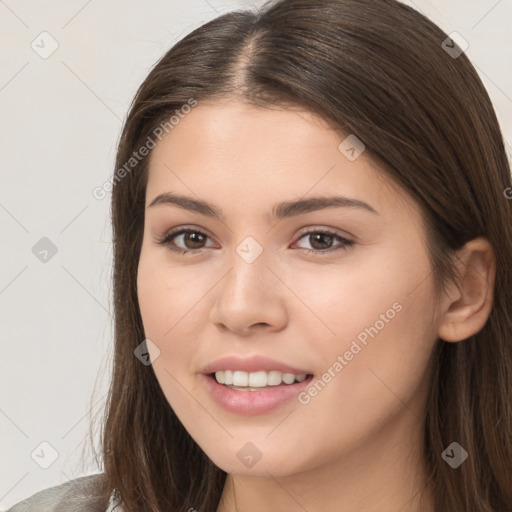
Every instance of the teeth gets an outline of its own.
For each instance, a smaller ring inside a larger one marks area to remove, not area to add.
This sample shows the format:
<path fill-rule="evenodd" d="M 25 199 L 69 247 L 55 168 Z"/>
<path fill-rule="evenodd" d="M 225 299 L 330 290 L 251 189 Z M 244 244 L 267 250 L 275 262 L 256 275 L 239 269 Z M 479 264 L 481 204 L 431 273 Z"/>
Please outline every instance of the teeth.
<path fill-rule="evenodd" d="M 295 382 L 301 382 L 305 380 L 307 374 L 300 374 L 296 375 L 291 373 L 284 373 L 277 371 L 266 372 L 266 371 L 249 372 L 233 370 L 215 371 L 215 377 L 218 383 L 223 384 L 228 386 L 232 385 L 238 387 L 263 388 L 269 386 L 277 386 L 283 384 L 292 384 Z"/>
<path fill-rule="evenodd" d="M 260 371 L 258 372 L 252 372 L 248 374 L 248 386 L 253 387 L 265 387 L 267 384 L 267 375 L 265 371 Z"/>
<path fill-rule="evenodd" d="M 267 385 L 280 385 L 282 381 L 282 373 L 278 371 L 269 371 L 267 375 Z"/>
<path fill-rule="evenodd" d="M 295 380 L 295 376 L 292 374 L 288 373 L 284 373 L 282 376 L 282 379 L 285 384 L 292 384 Z"/>
<path fill-rule="evenodd" d="M 247 372 L 241 371 L 234 371 L 233 374 L 233 385 L 236 386 L 247 387 L 249 382 L 249 375 Z"/>

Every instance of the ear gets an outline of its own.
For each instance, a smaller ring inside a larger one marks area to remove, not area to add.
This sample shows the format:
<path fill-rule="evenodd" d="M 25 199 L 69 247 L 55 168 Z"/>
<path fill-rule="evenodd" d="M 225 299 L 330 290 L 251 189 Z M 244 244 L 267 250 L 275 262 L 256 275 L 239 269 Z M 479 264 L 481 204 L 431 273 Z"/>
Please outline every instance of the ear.
<path fill-rule="evenodd" d="M 496 266 L 494 250 L 486 238 L 478 237 L 468 242 L 457 252 L 455 260 L 459 271 L 459 276 L 456 282 L 450 284 L 445 295 L 441 299 L 440 321 L 438 331 L 438 337 L 447 342 L 455 342 L 464 340 L 480 331 L 487 321 L 493 305 L 494 287 L 496 272 Z"/>

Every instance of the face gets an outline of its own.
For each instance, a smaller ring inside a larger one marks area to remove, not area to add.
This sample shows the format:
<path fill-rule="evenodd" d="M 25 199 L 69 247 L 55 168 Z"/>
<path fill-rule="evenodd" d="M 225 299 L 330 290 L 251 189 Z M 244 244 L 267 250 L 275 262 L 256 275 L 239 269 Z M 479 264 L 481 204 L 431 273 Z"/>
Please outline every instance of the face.
<path fill-rule="evenodd" d="M 306 111 L 264 109 L 233 101 L 220 103 L 199 103 L 154 149 L 150 161 L 146 200 L 144 234 L 137 281 L 140 309 L 156 376 L 168 402 L 190 434 L 217 466 L 232 474 L 282 476 L 310 470 L 371 451 L 394 436 L 398 442 L 420 429 L 426 391 L 429 385 L 428 362 L 436 339 L 434 290 L 420 211 L 406 194 L 389 180 L 364 151 L 352 144 L 323 121 Z M 173 202 L 166 194 L 189 198 Z M 311 200 L 335 198 L 329 204 Z"/>

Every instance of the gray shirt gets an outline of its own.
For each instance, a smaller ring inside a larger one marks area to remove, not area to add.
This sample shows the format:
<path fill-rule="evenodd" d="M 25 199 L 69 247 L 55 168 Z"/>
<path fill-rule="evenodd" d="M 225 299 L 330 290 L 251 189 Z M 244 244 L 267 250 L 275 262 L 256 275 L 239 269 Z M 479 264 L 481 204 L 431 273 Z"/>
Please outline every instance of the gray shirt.
<path fill-rule="evenodd" d="M 95 474 L 71 480 L 67 482 L 41 491 L 35 494 L 10 508 L 7 512 L 122 512 L 121 506 L 117 505 L 114 491 L 106 508 L 105 505 L 97 494 L 97 485 L 102 478 L 102 474 Z"/>

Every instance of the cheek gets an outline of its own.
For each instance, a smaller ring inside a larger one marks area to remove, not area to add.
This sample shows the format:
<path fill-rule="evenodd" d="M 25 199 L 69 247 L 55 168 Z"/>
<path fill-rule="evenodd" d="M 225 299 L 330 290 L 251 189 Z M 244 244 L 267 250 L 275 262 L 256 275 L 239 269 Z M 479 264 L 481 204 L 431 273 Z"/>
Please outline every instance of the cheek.
<path fill-rule="evenodd" d="M 414 322 L 432 313 L 430 271 L 427 255 L 422 252 L 421 245 L 403 248 L 397 243 L 390 245 L 383 244 L 379 247 L 365 248 L 346 257 L 340 264 L 319 266 L 313 273 L 311 263 L 300 268 L 294 268 L 284 280 L 293 284 L 293 290 L 297 296 L 303 299 L 310 312 L 295 307 L 294 322 L 304 325 L 305 319 L 312 329 L 316 327 L 317 337 L 335 345 L 337 350 L 342 350 L 345 344 L 362 332 L 361 338 L 364 343 L 366 329 L 376 325 L 380 337 L 380 332 L 388 331 L 391 324 L 397 324 L 396 318 L 418 316 Z"/>
<path fill-rule="evenodd" d="M 425 254 L 395 250 L 387 253 L 377 250 L 370 261 L 366 260 L 350 266 L 350 271 L 335 273 L 327 269 L 324 276 L 320 273 L 315 276 L 315 292 L 308 295 L 308 306 L 317 313 L 322 322 L 316 321 L 317 334 L 309 348 L 309 353 L 315 353 L 322 365 L 320 379 L 327 384 L 315 400 L 319 409 L 328 408 L 364 416 L 379 415 L 378 409 L 395 405 L 403 407 L 398 397 L 405 402 L 413 397 L 423 383 L 431 353 L 437 338 L 434 324 L 432 320 L 434 309 L 434 289 L 428 261 Z M 300 285 L 304 293 L 313 284 L 309 277 L 303 277 Z"/>
<path fill-rule="evenodd" d="M 434 326 L 428 324 L 428 317 L 432 311 L 431 288 L 427 282 L 412 295 L 377 294 L 365 305 L 364 314 L 346 315 L 346 322 L 340 321 L 334 326 L 338 336 L 324 347 L 325 372 L 320 375 L 320 381 L 329 383 L 317 385 L 321 390 L 315 398 L 316 402 L 313 406 L 319 415 L 326 410 L 344 425 L 349 420 L 354 429 L 349 436 L 373 432 L 398 415 L 411 412 L 419 418 L 423 416 L 423 399 L 428 383 L 428 364 L 436 339 Z M 399 301 L 392 302 L 399 296 Z"/>
<path fill-rule="evenodd" d="M 192 266 L 184 267 L 171 266 L 164 252 L 142 251 L 137 278 L 137 293 L 145 336 L 157 346 L 160 352 L 158 357 L 153 361 L 152 365 L 161 387 L 170 402 L 173 397 L 184 395 L 179 383 L 190 381 L 190 375 L 196 370 L 191 366 L 198 349 L 194 342 L 201 327 L 208 321 L 206 308 L 201 306 L 206 294 L 212 285 L 205 272 L 204 279 L 197 279 L 197 270 Z"/>
<path fill-rule="evenodd" d="M 428 364 L 435 339 L 430 329 L 425 327 L 424 308 L 419 301 L 410 297 L 400 301 L 402 309 L 388 315 L 388 323 L 375 325 L 379 313 L 386 313 L 387 300 L 374 299 L 365 309 L 366 313 L 356 322 L 348 312 L 344 320 L 339 320 L 335 325 L 336 337 L 332 336 L 332 341 L 319 343 L 324 367 L 304 396 L 295 418 L 310 433 L 304 443 L 311 443 L 312 459 L 327 460 L 350 452 L 358 447 L 367 446 L 391 425 L 403 429 L 401 436 L 405 439 L 424 415 L 424 398 L 428 389 Z M 420 295 L 428 305 L 429 294 L 426 286 Z M 314 439 L 326 439 L 330 441 L 314 446 Z M 345 310 L 340 310 L 340 317 Z"/>
<path fill-rule="evenodd" d="M 180 418 L 183 410 L 191 409 L 190 399 L 187 401 L 188 394 L 184 392 L 183 384 L 190 393 L 189 379 L 195 347 L 190 341 L 190 336 L 191 322 L 197 322 L 197 311 L 193 309 L 199 298 L 199 291 L 193 285 L 194 280 L 187 278 L 186 272 L 167 269 L 165 262 L 159 262 L 151 255 L 146 257 L 142 252 L 137 277 L 137 293 L 145 336 L 153 342 L 160 351 L 158 357 L 152 359 L 152 367 L 164 395 Z M 201 411 L 197 410 L 192 413 L 200 415 Z"/>
<path fill-rule="evenodd" d="M 202 279 L 197 279 L 197 270 L 192 267 L 179 267 L 171 266 L 165 252 L 161 251 L 156 252 L 147 251 L 147 255 L 143 250 L 139 264 L 137 279 L 137 294 L 146 336 L 161 340 L 166 346 L 179 333 L 182 337 L 185 332 L 190 330 L 190 325 L 197 322 L 202 310 L 198 305 L 209 289 L 208 278 Z"/>

